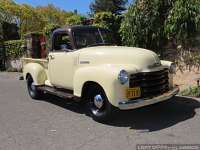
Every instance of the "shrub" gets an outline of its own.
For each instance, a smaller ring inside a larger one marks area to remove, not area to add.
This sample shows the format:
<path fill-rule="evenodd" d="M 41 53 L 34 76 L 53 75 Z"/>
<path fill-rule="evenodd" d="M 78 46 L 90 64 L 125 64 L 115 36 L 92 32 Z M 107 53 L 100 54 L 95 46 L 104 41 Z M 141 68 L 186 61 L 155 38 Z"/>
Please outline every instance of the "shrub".
<path fill-rule="evenodd" d="M 181 91 L 179 95 L 184 96 L 189 96 L 196 97 L 200 97 L 200 87 L 196 87 L 198 86 L 194 87 L 191 87 L 182 91 Z"/>
<path fill-rule="evenodd" d="M 5 55 L 6 59 L 18 58 L 22 56 L 23 56 L 24 52 L 24 48 L 23 50 L 22 46 L 24 43 L 24 41 L 22 40 L 11 40 L 13 41 L 8 41 L 4 42 L 5 50 Z"/>

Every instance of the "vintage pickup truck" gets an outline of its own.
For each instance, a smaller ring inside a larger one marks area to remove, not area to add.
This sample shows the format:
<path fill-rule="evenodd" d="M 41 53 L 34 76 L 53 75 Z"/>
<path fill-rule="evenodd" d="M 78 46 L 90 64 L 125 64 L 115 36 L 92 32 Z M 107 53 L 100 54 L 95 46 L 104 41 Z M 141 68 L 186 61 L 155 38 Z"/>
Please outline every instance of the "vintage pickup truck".
<path fill-rule="evenodd" d="M 109 120 L 116 110 L 126 110 L 138 108 L 164 101 L 170 99 L 179 92 L 179 87 L 173 84 L 173 76 L 176 71 L 176 66 L 174 63 L 160 60 L 157 54 L 151 51 L 145 49 L 130 47 L 115 46 L 111 33 L 106 29 L 89 26 L 72 26 L 55 30 L 52 35 L 52 46 L 46 59 L 41 59 L 23 58 L 23 75 L 26 80 L 29 94 L 34 99 L 38 99 L 42 97 L 44 93 L 50 93 L 64 98 L 81 101 L 85 103 L 93 119 L 99 121 L 104 121 Z"/>

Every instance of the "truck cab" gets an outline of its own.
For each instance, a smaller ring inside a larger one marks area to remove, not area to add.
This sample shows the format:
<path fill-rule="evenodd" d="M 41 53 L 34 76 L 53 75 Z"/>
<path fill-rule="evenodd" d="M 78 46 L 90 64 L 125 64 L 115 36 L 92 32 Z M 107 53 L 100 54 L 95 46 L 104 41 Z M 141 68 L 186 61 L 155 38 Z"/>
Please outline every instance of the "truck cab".
<path fill-rule="evenodd" d="M 44 93 L 50 93 L 64 98 L 77 100 L 83 102 L 89 111 L 92 118 L 98 121 L 105 121 L 110 119 L 117 110 L 128 110 L 142 107 L 164 101 L 170 99 L 178 93 L 179 89 L 173 82 L 173 76 L 176 70 L 176 67 L 174 63 L 160 60 L 157 54 L 149 50 L 132 47 L 116 46 L 114 38 L 112 34 L 109 30 L 101 28 L 89 26 L 72 26 L 58 29 L 53 32 L 51 40 L 51 48 L 46 59 L 23 58 L 23 75 L 27 82 L 28 92 L 33 99 L 41 98 Z"/>
<path fill-rule="evenodd" d="M 73 81 L 76 69 L 79 67 L 77 64 L 79 56 L 80 56 L 80 49 L 92 47 L 100 45 L 100 46 L 105 45 L 111 45 L 115 43 L 110 39 L 111 34 L 109 31 L 105 29 L 93 27 L 83 26 L 73 26 L 75 27 L 70 27 L 62 29 L 58 29 L 53 32 L 52 39 L 52 47 L 49 54 L 48 61 L 49 76 L 51 83 L 55 86 L 69 89 L 73 90 L 74 86 L 74 81 Z M 80 62 L 82 64 L 87 64 L 87 60 L 86 59 Z M 60 64 L 65 64 L 66 68 L 65 70 L 62 65 Z M 58 74 L 54 72 L 62 72 L 62 74 Z"/>

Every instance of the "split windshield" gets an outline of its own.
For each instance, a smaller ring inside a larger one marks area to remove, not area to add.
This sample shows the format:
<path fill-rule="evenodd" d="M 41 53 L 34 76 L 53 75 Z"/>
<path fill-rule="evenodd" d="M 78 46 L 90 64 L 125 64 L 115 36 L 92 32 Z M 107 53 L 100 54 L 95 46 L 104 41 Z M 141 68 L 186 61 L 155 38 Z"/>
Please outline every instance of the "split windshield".
<path fill-rule="evenodd" d="M 116 45 L 115 42 L 114 38 L 113 38 L 112 34 L 109 30 L 101 29 L 100 29 L 96 28 L 98 29 L 80 30 L 82 29 L 74 31 L 74 35 L 75 43 L 77 47 L 77 49 L 88 47 L 106 45 Z"/>

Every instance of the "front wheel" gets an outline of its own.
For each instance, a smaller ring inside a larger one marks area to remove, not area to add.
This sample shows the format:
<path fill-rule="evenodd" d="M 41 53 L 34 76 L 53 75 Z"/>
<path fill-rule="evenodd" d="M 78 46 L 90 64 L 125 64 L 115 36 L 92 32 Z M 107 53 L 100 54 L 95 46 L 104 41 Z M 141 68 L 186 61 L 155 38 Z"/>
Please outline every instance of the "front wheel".
<path fill-rule="evenodd" d="M 31 98 L 34 99 L 38 99 L 42 98 L 43 94 L 41 90 L 40 92 L 34 84 L 34 82 L 31 76 L 29 75 L 27 78 L 27 84 L 28 92 Z"/>
<path fill-rule="evenodd" d="M 116 112 L 116 108 L 109 102 L 106 95 L 104 91 L 101 87 L 97 86 L 93 86 L 89 88 L 86 96 L 87 106 L 86 104 L 88 111 L 89 109 L 89 113 L 93 119 L 99 122 L 105 122 L 111 120 L 111 119 Z"/>

